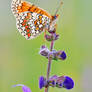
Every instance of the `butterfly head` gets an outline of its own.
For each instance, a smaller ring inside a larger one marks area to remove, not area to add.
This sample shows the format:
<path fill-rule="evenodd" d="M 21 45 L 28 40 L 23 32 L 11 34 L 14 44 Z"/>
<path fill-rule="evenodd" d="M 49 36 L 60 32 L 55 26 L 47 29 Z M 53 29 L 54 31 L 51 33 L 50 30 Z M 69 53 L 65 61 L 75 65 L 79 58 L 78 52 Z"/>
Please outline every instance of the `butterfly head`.
<path fill-rule="evenodd" d="M 59 15 L 57 13 L 54 17 L 54 19 L 57 19 Z"/>
<path fill-rule="evenodd" d="M 52 16 L 52 20 L 56 20 L 57 19 L 59 15 L 57 14 L 54 16 Z"/>

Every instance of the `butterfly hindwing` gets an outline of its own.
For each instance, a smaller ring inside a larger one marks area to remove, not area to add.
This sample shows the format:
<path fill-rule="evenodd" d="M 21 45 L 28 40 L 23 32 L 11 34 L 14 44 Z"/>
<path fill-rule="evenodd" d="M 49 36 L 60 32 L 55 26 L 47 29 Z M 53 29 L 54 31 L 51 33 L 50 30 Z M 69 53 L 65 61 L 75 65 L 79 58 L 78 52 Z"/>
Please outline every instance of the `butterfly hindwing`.
<path fill-rule="evenodd" d="M 34 12 L 26 11 L 28 12 L 25 12 L 19 13 L 18 17 L 16 19 L 17 24 L 16 22 L 16 24 L 19 31 L 26 39 L 31 39 L 36 37 L 40 34 L 46 29 L 44 28 L 48 28 L 50 24 L 50 18 L 47 17 L 47 16 L 40 14 L 38 14 Z"/>

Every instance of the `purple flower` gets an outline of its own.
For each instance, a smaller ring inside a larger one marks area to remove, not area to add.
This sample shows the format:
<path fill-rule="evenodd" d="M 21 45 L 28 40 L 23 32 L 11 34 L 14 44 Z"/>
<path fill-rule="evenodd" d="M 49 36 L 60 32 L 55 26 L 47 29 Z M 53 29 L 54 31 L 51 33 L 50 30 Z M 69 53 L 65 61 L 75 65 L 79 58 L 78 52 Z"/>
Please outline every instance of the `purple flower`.
<path fill-rule="evenodd" d="M 23 92 L 31 92 L 30 88 L 22 84 L 16 84 L 18 85 L 13 85 L 13 87 L 20 86 L 22 87 Z"/>
<path fill-rule="evenodd" d="M 55 85 L 55 81 L 52 81 L 52 85 Z"/>
<path fill-rule="evenodd" d="M 62 87 L 62 82 L 60 85 L 59 83 L 59 87 Z"/>
<path fill-rule="evenodd" d="M 63 83 L 63 87 L 67 89 L 72 89 L 74 86 L 74 81 L 72 80 L 73 79 L 67 76 L 65 76 L 65 79 Z"/>
<path fill-rule="evenodd" d="M 63 51 L 60 56 L 62 59 L 63 60 L 67 59 L 66 58 L 66 53 Z"/>
<path fill-rule="evenodd" d="M 39 79 L 39 88 L 42 89 L 45 85 L 45 81 L 46 81 L 44 77 L 42 75 Z"/>
<path fill-rule="evenodd" d="M 58 51 L 57 54 L 57 58 L 61 60 L 65 60 L 66 58 L 67 57 L 65 52 L 63 51 Z"/>

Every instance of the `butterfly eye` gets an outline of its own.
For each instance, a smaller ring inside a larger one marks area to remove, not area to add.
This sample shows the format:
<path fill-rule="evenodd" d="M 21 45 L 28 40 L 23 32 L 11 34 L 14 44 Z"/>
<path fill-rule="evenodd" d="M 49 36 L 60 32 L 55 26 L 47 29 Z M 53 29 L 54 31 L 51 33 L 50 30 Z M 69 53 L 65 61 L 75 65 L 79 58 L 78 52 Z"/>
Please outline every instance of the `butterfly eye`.
<path fill-rule="evenodd" d="M 55 15 L 54 18 L 55 19 L 57 19 L 59 15 Z"/>
<path fill-rule="evenodd" d="M 55 14 L 54 18 L 56 19 L 57 17 Z"/>

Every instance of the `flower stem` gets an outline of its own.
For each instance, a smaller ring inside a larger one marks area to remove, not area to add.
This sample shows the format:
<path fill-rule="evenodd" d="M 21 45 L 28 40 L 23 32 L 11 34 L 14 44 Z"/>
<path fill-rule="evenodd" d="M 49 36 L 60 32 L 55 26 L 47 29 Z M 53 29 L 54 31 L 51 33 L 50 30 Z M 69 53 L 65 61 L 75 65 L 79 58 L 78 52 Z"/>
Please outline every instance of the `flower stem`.
<path fill-rule="evenodd" d="M 48 64 L 47 71 L 47 75 L 46 79 L 48 80 L 50 75 L 51 66 L 52 58 L 50 56 L 48 59 Z M 50 50 L 51 52 L 53 49 L 54 45 L 54 41 L 51 41 Z M 48 92 L 49 87 L 46 87 L 45 90 L 45 92 Z"/>

